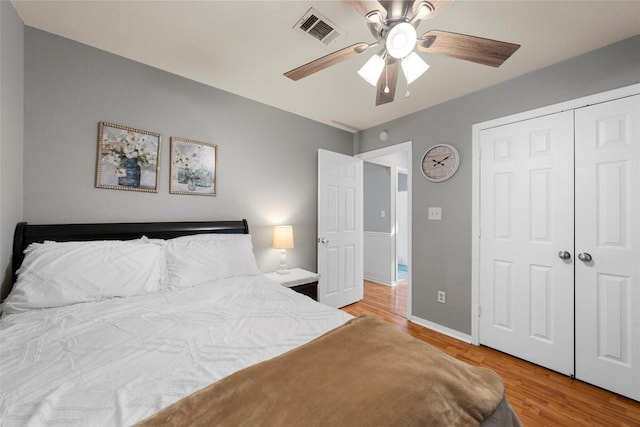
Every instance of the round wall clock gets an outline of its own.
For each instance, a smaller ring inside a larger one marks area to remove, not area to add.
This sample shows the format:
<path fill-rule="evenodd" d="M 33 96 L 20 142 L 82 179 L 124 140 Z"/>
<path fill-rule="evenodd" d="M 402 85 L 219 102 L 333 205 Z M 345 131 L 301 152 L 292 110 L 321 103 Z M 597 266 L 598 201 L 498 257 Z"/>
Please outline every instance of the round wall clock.
<path fill-rule="evenodd" d="M 453 176 L 457 170 L 459 165 L 459 154 L 455 147 L 448 144 L 437 144 L 426 151 L 426 152 L 422 160 L 422 170 L 424 177 L 433 182 L 441 182 L 446 180 Z"/>

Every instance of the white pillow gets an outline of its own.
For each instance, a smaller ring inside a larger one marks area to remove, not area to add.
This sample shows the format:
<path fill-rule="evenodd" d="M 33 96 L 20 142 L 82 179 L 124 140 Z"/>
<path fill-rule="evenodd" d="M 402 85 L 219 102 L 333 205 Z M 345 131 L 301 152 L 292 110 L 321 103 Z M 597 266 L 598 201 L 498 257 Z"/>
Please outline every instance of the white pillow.
<path fill-rule="evenodd" d="M 166 240 L 154 238 L 149 238 L 143 235 L 138 241 L 158 246 L 160 249 L 160 289 L 163 291 L 168 289 L 168 276 L 166 258 Z"/>
<path fill-rule="evenodd" d="M 88 242 L 48 242 L 31 244 L 25 251 L 25 258 L 18 272 L 18 279 L 3 305 L 4 313 L 10 314 L 35 309 L 63 306 L 81 302 L 100 300 L 105 298 L 130 296 L 160 291 L 162 247 L 138 241 L 92 241 Z"/>
<path fill-rule="evenodd" d="M 165 247 L 169 286 L 172 290 L 185 288 L 218 279 L 244 275 L 252 275 L 261 274 L 256 263 L 252 247 L 251 236 L 247 234 L 201 234 L 192 236 L 185 236 L 168 240 Z"/>

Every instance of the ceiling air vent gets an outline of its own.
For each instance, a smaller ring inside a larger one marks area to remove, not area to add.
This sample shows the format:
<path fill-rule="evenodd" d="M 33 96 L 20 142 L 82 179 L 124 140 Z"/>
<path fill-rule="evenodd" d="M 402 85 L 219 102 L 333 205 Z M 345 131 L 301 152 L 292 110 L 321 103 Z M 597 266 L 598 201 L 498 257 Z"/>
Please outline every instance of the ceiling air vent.
<path fill-rule="evenodd" d="M 334 41 L 337 37 L 341 35 L 342 31 L 338 29 L 336 25 L 330 21 L 316 10 L 314 8 L 310 8 L 300 20 L 296 24 L 294 28 L 298 28 L 311 36 L 327 45 Z"/>

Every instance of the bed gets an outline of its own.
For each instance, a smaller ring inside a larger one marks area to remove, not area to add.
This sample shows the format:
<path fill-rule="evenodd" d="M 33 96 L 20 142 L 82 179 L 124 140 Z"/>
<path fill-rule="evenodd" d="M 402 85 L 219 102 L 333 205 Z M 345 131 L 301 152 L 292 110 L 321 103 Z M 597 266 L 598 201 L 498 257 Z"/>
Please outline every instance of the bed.
<path fill-rule="evenodd" d="M 267 279 L 256 267 L 247 220 L 234 221 L 44 225 L 17 224 L 13 250 L 13 289 L 3 304 L 0 325 L 0 426 L 75 425 L 81 426 L 160 425 L 457 425 L 520 426 L 504 395 L 504 386 L 498 376 L 487 369 L 471 367 L 370 317 L 355 318 L 340 310 L 330 308 Z"/>

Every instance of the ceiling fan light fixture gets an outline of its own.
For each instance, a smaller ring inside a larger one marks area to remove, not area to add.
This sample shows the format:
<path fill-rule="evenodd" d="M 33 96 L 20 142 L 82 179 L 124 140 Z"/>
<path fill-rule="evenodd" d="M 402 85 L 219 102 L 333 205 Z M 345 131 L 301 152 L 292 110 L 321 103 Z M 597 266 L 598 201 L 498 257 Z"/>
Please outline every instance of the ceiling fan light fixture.
<path fill-rule="evenodd" d="M 386 48 L 388 53 L 393 57 L 397 59 L 404 58 L 414 49 L 417 39 L 417 33 L 415 28 L 409 22 L 400 22 L 392 27 L 386 37 Z"/>
<path fill-rule="evenodd" d="M 402 70 L 408 85 L 414 81 L 427 71 L 430 66 L 415 52 L 413 52 L 402 60 L 401 65 Z"/>
<path fill-rule="evenodd" d="M 370 12 L 366 15 L 366 19 L 373 24 L 384 25 L 384 21 L 382 15 L 379 10 L 375 10 Z"/>
<path fill-rule="evenodd" d="M 414 19 L 423 19 L 427 16 L 434 10 L 433 5 L 432 5 L 428 2 L 424 1 L 419 4 L 416 11 Z"/>
<path fill-rule="evenodd" d="M 385 61 L 379 55 L 375 54 L 358 70 L 358 74 L 366 81 L 373 86 L 376 86 L 379 78 L 383 70 L 385 65 Z"/>

